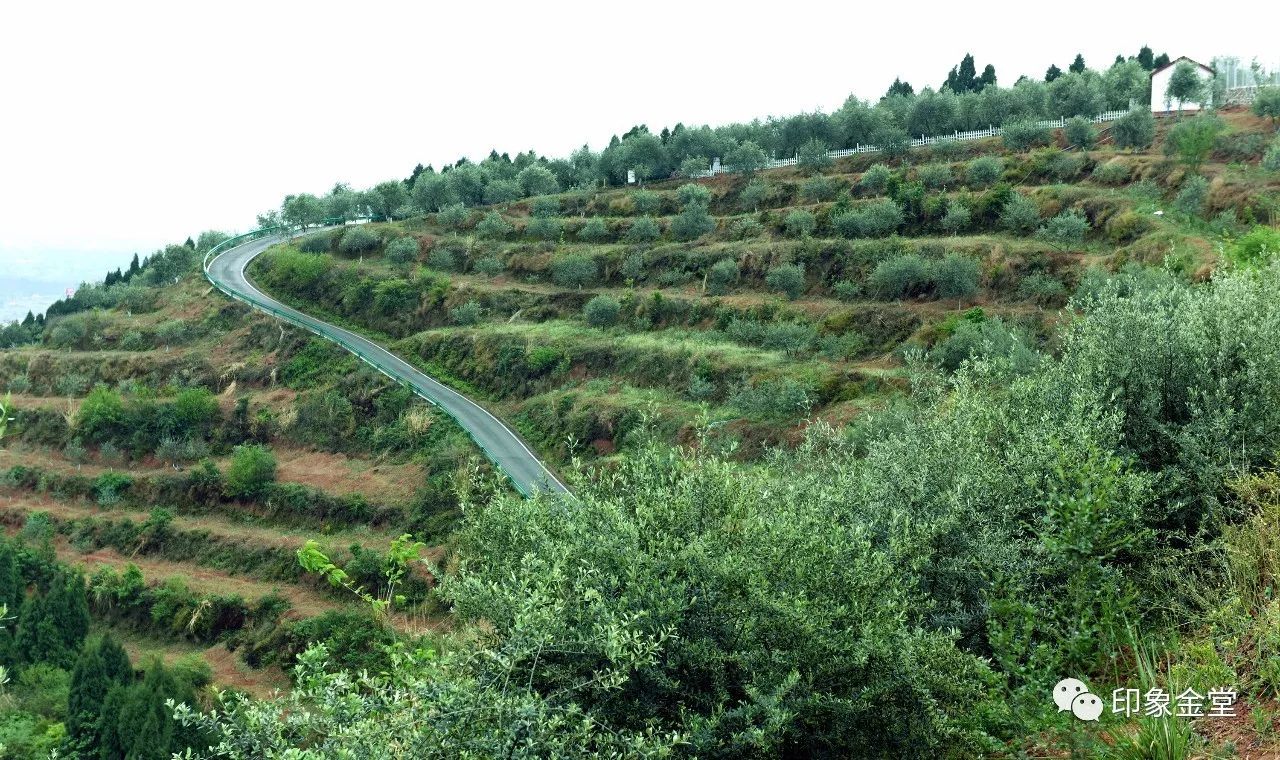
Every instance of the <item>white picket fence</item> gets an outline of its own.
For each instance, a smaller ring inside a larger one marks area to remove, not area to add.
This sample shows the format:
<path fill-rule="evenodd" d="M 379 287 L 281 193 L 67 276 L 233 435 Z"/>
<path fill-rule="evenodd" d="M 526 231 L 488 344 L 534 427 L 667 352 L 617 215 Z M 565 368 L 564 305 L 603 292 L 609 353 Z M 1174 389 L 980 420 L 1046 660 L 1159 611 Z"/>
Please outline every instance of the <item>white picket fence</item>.
<path fill-rule="evenodd" d="M 999 136 L 1003 131 L 1001 127 L 989 126 L 983 129 L 962 132 L 956 131 L 951 135 L 923 136 L 911 140 L 911 147 L 920 147 L 946 142 L 965 141 Z M 859 145 L 852 149 L 848 148 L 828 151 L 828 156 L 834 160 L 856 154 L 879 152 L 879 148 L 873 145 Z M 734 171 L 732 167 L 723 164 L 717 159 L 711 168 L 695 175 L 694 178 L 704 178 Z M 1095 116 L 1091 121 L 1095 123 L 1109 122 L 1118 119 L 1127 114 L 1129 110 L 1112 110 Z M 771 159 L 765 163 L 764 168 L 776 168 L 797 165 L 799 161 L 798 155 L 782 159 Z M 1053 129 L 1064 127 L 1069 118 L 1061 117 L 1055 120 L 1044 120 L 1035 122 L 1036 127 Z"/>

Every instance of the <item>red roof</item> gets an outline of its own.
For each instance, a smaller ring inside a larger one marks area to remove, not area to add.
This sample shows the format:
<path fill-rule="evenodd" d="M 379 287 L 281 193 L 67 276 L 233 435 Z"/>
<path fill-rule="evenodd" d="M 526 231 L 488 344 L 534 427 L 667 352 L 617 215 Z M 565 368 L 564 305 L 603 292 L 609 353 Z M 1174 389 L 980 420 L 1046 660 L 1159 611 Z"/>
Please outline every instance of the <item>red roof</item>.
<path fill-rule="evenodd" d="M 1214 70 L 1210 67 L 1196 61 L 1185 56 L 1179 56 L 1178 58 L 1171 61 L 1164 66 L 1152 71 L 1149 76 L 1153 77 L 1157 74 L 1174 66 L 1181 61 L 1186 61 L 1193 64 L 1211 75 L 1215 74 Z"/>

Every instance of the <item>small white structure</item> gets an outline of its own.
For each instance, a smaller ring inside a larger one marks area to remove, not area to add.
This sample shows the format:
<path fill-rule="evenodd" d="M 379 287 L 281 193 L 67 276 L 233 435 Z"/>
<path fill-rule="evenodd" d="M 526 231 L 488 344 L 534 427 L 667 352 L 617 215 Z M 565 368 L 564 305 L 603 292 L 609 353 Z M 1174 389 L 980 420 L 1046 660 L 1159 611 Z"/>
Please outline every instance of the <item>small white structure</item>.
<path fill-rule="evenodd" d="M 1151 72 L 1150 77 L 1151 87 L 1150 91 L 1151 111 L 1157 114 L 1167 114 L 1179 110 L 1179 104 L 1167 98 L 1166 93 L 1170 79 L 1179 63 L 1185 61 L 1192 64 L 1205 84 L 1206 101 L 1211 90 L 1214 72 L 1211 68 L 1185 56 L 1181 56 L 1166 65 Z M 1201 104 L 1194 102 L 1183 102 L 1180 107 L 1181 112 L 1195 112 L 1201 110 Z"/>

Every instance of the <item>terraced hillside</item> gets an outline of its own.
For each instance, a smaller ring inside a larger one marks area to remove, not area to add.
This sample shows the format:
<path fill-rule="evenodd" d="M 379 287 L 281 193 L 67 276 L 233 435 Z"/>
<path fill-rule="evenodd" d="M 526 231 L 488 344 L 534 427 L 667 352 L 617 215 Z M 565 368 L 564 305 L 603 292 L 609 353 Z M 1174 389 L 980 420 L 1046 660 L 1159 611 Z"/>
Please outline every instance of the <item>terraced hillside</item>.
<path fill-rule="evenodd" d="M 396 536 L 408 532 L 426 540 L 445 541 L 457 513 L 457 489 L 489 469 L 469 440 L 449 419 L 335 347 L 262 317 L 210 290 L 199 273 L 197 247 L 174 246 L 150 259 L 130 280 L 80 290 L 44 328 L 41 342 L 0 352 L 0 386 L 9 388 L 14 418 L 0 454 L 0 521 L 27 546 L 86 572 L 97 629 L 123 637 L 134 653 L 196 654 L 211 666 L 215 682 L 260 693 L 285 682 L 280 671 L 308 641 L 327 638 L 356 661 L 368 656 L 368 644 L 383 635 L 359 600 L 306 574 L 295 555 L 308 539 L 317 539 L 328 554 L 354 571 L 352 582 L 376 592 L 383 580 L 383 558 Z M 403 634 L 421 636 L 440 622 L 426 595 L 431 579 L 424 574 L 406 581 L 407 603 L 392 621 Z M 140 582 L 150 592 L 127 592 Z"/>
<path fill-rule="evenodd" d="M 675 179 L 635 189 L 576 191 L 323 233 L 268 251 L 249 270 L 259 284 L 299 308 L 361 330 L 430 372 L 488 401 L 553 459 L 610 456 L 639 428 L 656 429 L 668 440 L 713 442 L 751 458 L 769 444 L 794 439 L 806 420 L 846 421 L 903 389 L 905 358 L 917 350 L 950 370 L 977 352 L 1017 353 L 1045 341 L 1058 310 L 1073 293 L 1095 291 L 1113 276 L 1204 278 L 1221 244 L 1276 216 L 1277 177 L 1255 165 L 1271 134 L 1268 123 L 1243 112 L 1225 113 L 1211 151 L 1191 172 L 1188 158 L 1166 149 L 1174 120 L 1162 120 L 1148 149 L 1115 148 L 1107 126 L 1086 142 L 1060 131 L 933 146 L 891 161 L 868 153 L 827 163 L 685 183 Z"/>

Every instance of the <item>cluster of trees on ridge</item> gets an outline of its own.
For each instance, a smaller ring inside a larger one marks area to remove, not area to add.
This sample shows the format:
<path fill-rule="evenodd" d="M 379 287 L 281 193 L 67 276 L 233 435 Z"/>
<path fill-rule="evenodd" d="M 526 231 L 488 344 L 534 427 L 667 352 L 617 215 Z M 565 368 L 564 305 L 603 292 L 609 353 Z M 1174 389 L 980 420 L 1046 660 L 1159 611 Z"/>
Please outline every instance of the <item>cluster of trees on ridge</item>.
<path fill-rule="evenodd" d="M 406 180 L 384 182 L 365 192 L 340 185 L 323 198 L 308 194 L 288 196 L 281 211 L 261 215 L 260 223 L 314 224 L 324 219 L 366 215 L 384 219 L 438 211 L 458 202 L 468 206 L 498 203 L 575 188 L 624 184 L 630 170 L 642 181 L 681 173 L 689 175 L 709 168 L 712 157 L 745 169 L 763 164 L 768 157 L 873 144 L 895 150 L 916 135 L 934 135 L 1028 120 L 1092 115 L 1149 101 L 1150 50 L 1145 48 L 1139 56 L 1118 60 L 1104 72 L 1084 68 L 1082 57 L 1066 71 L 1040 81 L 1023 78 L 1011 87 L 999 87 L 992 66 L 975 76 L 972 55 L 951 71 L 943 87 L 918 92 L 899 80 L 877 104 L 851 97 L 833 114 L 813 113 L 715 127 L 675 125 L 655 133 L 643 124 L 611 138 L 606 148 L 596 153 L 585 146 L 565 158 L 547 158 L 529 150 L 514 157 L 495 151 L 478 163 L 465 158 L 438 170 L 419 165 Z"/>

